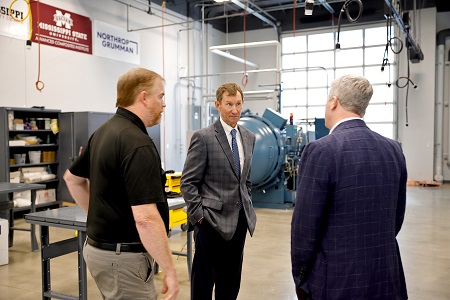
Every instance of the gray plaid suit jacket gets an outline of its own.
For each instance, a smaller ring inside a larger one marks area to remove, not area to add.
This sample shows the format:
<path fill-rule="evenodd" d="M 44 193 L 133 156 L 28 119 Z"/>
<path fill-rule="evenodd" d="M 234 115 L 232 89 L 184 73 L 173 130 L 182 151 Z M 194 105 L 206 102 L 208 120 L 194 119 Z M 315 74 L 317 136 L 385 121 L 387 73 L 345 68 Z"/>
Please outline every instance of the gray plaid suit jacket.
<path fill-rule="evenodd" d="M 239 213 L 239 203 L 241 199 L 247 220 L 248 230 L 252 236 L 256 222 L 256 215 L 253 208 L 251 198 L 251 185 L 250 176 L 252 157 L 255 141 L 255 135 L 242 126 L 237 126 L 241 135 L 244 154 L 244 163 L 239 181 L 235 170 L 233 154 L 219 119 L 214 124 L 195 132 L 192 136 L 181 178 L 181 189 L 182 195 L 187 205 L 187 210 L 190 223 L 194 225 L 203 217 L 210 225 L 216 229 L 225 240 L 229 240 L 233 237 L 238 223 Z"/>
<path fill-rule="evenodd" d="M 396 237 L 401 228 L 405 214 L 407 173 L 405 159 L 399 143 L 371 131 L 361 119 L 346 121 L 338 125 L 331 134 L 307 145 L 303 151 L 299 166 L 297 198 L 292 221 L 291 245 L 292 271 L 296 287 L 311 293 L 312 299 L 329 300 L 341 299 L 350 300 L 360 300 L 375 299 L 392 300 L 407 299 L 406 284 Z"/>

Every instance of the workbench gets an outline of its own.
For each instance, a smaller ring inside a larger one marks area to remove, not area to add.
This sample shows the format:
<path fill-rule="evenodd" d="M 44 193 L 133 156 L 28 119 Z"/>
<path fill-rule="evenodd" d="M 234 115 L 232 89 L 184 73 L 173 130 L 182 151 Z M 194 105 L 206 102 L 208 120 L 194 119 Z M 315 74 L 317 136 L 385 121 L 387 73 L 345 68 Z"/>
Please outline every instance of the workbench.
<path fill-rule="evenodd" d="M 38 251 L 38 246 L 35 231 L 35 225 L 31 224 L 30 228 L 24 228 L 14 227 L 14 216 L 13 209 L 14 207 L 12 199 L 11 194 L 15 192 L 21 192 L 31 190 L 31 205 L 30 210 L 33 214 L 36 210 L 36 206 L 35 202 L 36 198 L 36 190 L 45 189 L 47 185 L 41 184 L 18 183 L 0 182 L 0 194 L 8 194 L 8 201 L 0 203 L 0 210 L 8 210 L 9 220 L 9 247 L 12 247 L 13 244 L 14 230 L 30 231 L 31 235 L 31 247 L 32 251 Z"/>
<path fill-rule="evenodd" d="M 79 206 L 73 206 L 69 207 L 65 207 L 44 211 L 32 213 L 24 215 L 25 221 L 32 224 L 41 226 L 41 248 L 42 280 L 42 299 L 49 299 L 53 298 L 64 299 L 87 299 L 87 278 L 86 265 L 83 258 L 83 248 L 86 237 L 86 214 Z M 78 268 L 79 290 L 78 296 L 69 295 L 58 292 L 51 289 L 50 272 L 50 259 L 76 251 L 78 252 Z M 49 227 L 55 227 L 64 228 L 77 231 L 76 237 L 69 239 L 52 243 L 49 240 Z M 191 273 L 192 255 L 192 232 L 187 232 L 187 253 L 175 251 L 171 252 L 175 255 L 186 256 L 189 275 Z M 178 198 L 168 199 L 170 210 L 180 209 L 186 205 L 182 197 Z"/>

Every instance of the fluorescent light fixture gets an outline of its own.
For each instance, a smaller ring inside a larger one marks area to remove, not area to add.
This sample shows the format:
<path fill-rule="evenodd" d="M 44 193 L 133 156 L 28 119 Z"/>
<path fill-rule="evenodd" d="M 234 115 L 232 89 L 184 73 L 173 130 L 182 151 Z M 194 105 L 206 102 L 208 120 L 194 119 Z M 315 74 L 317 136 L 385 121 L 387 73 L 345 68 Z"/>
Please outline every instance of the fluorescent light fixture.
<path fill-rule="evenodd" d="M 269 90 L 265 89 L 267 90 L 263 90 L 247 91 L 243 91 L 244 95 L 252 95 L 256 94 L 269 93 L 274 93 L 274 90 Z"/>
<path fill-rule="evenodd" d="M 305 13 L 303 14 L 308 15 L 312 15 L 313 13 L 314 4 L 314 0 L 305 0 Z"/>
<path fill-rule="evenodd" d="M 215 2 L 219 3 L 228 2 L 232 0 L 214 0 Z"/>
<path fill-rule="evenodd" d="M 256 67 L 254 68 L 258 68 L 260 67 L 256 64 L 247 60 L 242 59 L 227 52 L 217 49 L 210 49 L 211 52 L 235 61 L 237 62 L 244 63 L 249 66 Z"/>

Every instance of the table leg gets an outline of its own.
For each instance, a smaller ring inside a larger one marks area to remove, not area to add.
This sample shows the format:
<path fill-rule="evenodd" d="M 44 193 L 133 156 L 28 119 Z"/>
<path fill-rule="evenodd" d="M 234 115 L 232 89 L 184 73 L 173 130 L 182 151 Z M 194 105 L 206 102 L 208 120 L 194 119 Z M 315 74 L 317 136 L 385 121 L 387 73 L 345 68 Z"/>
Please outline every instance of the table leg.
<path fill-rule="evenodd" d="M 79 284 L 79 299 L 87 300 L 87 271 L 86 264 L 83 257 L 84 245 L 86 238 L 86 232 L 80 231 L 78 231 L 78 264 L 79 268 L 78 272 Z"/>
<path fill-rule="evenodd" d="M 44 258 L 44 251 L 41 251 L 42 276 L 42 299 L 45 300 L 50 300 L 51 298 L 45 296 L 45 293 L 51 290 L 50 271 L 50 258 Z M 48 226 L 41 225 L 40 227 L 41 233 L 41 247 L 43 248 L 49 245 L 49 230 Z"/>
<path fill-rule="evenodd" d="M 9 210 L 9 245 L 7 246 L 11 247 L 13 246 L 14 234 L 14 215 L 13 208 L 12 208 L 10 209 Z"/>
<path fill-rule="evenodd" d="M 35 224 L 32 224 L 30 225 L 31 229 L 30 228 L 31 236 L 31 245 L 32 251 L 37 251 L 39 250 L 38 247 L 35 229 Z M 36 198 L 36 190 L 32 190 L 31 193 L 31 213 L 37 212 L 36 211 L 36 206 L 35 202 Z"/>

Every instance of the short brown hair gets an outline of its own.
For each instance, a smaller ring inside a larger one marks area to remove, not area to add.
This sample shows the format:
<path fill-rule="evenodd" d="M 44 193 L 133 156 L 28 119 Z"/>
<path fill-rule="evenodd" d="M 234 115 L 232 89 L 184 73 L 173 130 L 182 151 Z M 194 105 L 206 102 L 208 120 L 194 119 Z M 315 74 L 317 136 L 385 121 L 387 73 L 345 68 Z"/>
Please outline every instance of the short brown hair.
<path fill-rule="evenodd" d="M 223 95 L 226 91 L 230 96 L 235 96 L 237 93 L 238 91 L 241 95 L 243 101 L 244 100 L 244 96 L 242 91 L 240 87 L 237 84 L 233 83 L 224 83 L 217 89 L 216 94 L 216 100 L 219 102 L 221 102 Z"/>
<path fill-rule="evenodd" d="M 156 72 L 143 68 L 133 68 L 119 77 L 117 84 L 117 96 L 116 107 L 126 107 L 131 106 L 134 102 L 137 96 L 140 92 L 145 91 L 149 92 L 152 90 L 156 80 L 158 78 L 164 81 L 164 78 Z"/>

